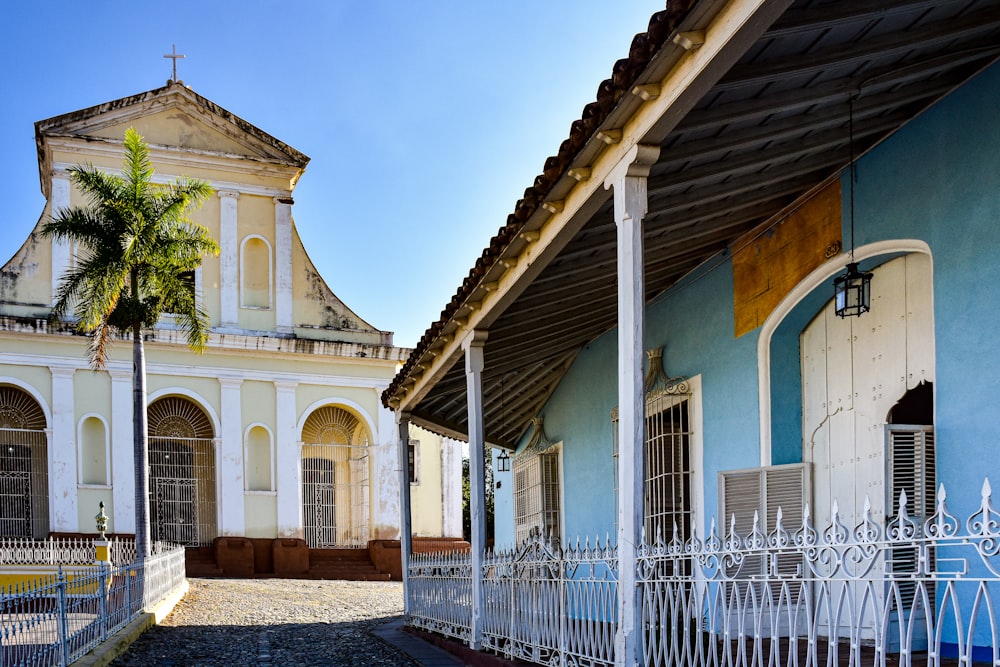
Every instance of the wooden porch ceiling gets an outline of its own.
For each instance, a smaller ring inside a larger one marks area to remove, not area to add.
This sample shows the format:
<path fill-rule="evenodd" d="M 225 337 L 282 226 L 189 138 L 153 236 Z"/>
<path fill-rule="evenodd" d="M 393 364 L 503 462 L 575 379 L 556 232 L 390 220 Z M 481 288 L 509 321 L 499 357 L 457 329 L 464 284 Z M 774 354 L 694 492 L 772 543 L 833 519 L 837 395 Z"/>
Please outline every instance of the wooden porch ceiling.
<path fill-rule="evenodd" d="M 848 114 L 850 97 L 855 97 L 855 149 L 858 154 L 870 149 L 1000 56 L 1000 3 L 996 0 L 909 1 L 861 0 L 798 0 L 782 15 L 661 141 L 660 158 L 648 178 L 649 210 L 644 229 L 647 300 L 667 290 L 695 267 L 730 247 L 736 239 L 777 215 L 802 196 L 837 175 L 849 163 Z M 484 397 L 487 442 L 512 447 L 554 389 L 581 348 L 616 325 L 616 232 L 609 198 L 516 300 L 491 324 L 485 348 Z M 415 422 L 451 436 L 467 433 L 464 364 L 456 362 L 410 411 Z"/>

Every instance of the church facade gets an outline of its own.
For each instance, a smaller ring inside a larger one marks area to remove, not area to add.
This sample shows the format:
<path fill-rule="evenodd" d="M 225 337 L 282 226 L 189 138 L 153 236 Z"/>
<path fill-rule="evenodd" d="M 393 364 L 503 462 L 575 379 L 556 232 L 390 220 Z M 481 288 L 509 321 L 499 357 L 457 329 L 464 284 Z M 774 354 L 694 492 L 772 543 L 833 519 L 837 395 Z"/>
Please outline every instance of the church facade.
<path fill-rule="evenodd" d="M 169 182 L 180 176 L 207 180 L 217 193 L 191 217 L 208 228 L 222 249 L 218 257 L 207 257 L 194 276 L 195 290 L 210 317 L 211 337 L 203 354 L 192 353 L 178 327 L 166 316 L 146 336 L 148 388 L 151 538 L 204 548 L 220 537 L 259 541 L 296 539 L 311 548 L 367 547 L 371 542 L 399 539 L 400 455 L 393 416 L 378 401 L 408 350 L 394 346 L 392 334 L 373 327 L 336 297 L 310 261 L 294 226 L 292 194 L 308 162 L 308 157 L 173 80 L 164 87 L 35 123 L 40 180 L 47 202 L 38 225 L 0 274 L 0 536 L 42 538 L 52 534 L 95 532 L 93 517 L 104 502 L 111 534 L 134 533 L 131 344 L 123 339 L 115 344 L 106 371 L 93 371 L 86 361 L 86 342 L 72 323 L 50 320 L 50 311 L 62 274 L 73 265 L 76 247 L 40 236 L 38 227 L 58 210 L 87 203 L 71 182 L 67 168 L 82 163 L 117 172 L 122 162 L 124 130 L 134 126 L 149 144 L 156 182 Z M 424 451 L 411 453 L 413 492 L 422 501 L 426 535 L 441 536 L 453 529 L 462 503 L 419 479 L 439 479 L 436 468 L 455 465 L 451 444 L 416 435 Z"/>

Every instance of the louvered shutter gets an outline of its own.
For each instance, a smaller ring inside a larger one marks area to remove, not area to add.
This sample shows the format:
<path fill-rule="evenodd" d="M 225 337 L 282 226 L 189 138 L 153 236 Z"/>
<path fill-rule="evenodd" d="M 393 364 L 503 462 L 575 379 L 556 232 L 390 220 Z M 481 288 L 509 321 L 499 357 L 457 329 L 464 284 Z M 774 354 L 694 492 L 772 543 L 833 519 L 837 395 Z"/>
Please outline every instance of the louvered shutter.
<path fill-rule="evenodd" d="M 782 510 L 784 529 L 792 534 L 801 526 L 804 505 L 809 496 L 811 479 L 808 464 L 792 464 L 779 466 L 720 472 L 719 476 L 720 500 L 721 531 L 728 535 L 733 517 L 737 534 L 745 540 L 752 531 L 755 511 L 759 517 L 759 529 L 766 535 L 776 528 L 778 507 Z M 798 556 L 790 554 L 778 556 L 778 572 L 784 575 L 795 574 L 800 563 Z M 740 576 L 765 575 L 763 562 L 758 554 L 747 558 L 741 571 Z"/>
<path fill-rule="evenodd" d="M 892 521 L 898 514 L 900 496 L 904 491 L 907 499 L 906 508 L 909 517 L 918 523 L 933 514 L 936 480 L 933 426 L 889 424 L 888 429 L 888 478 L 886 486 L 889 493 L 886 514 Z M 917 572 L 919 550 L 914 546 L 898 546 L 892 548 L 888 570 L 895 575 Z M 916 591 L 916 584 L 903 576 L 897 584 L 903 605 L 911 605 Z M 928 554 L 931 570 L 936 557 L 932 549 Z M 932 588 L 928 592 L 932 599 L 934 592 Z"/>

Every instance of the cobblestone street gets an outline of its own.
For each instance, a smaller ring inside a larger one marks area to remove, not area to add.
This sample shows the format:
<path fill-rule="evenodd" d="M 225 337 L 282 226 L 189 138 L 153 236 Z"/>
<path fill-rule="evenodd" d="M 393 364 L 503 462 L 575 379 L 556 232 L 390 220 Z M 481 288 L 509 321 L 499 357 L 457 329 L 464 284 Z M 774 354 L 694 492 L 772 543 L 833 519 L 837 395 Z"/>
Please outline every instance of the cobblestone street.
<path fill-rule="evenodd" d="M 402 613 L 402 585 L 397 582 L 363 582 L 266 579 L 261 580 L 189 579 L 190 591 L 162 624 L 147 631 L 113 665 L 117 667 L 194 667 L 198 666 L 257 667 L 329 666 L 334 667 L 382 665 L 416 666 L 407 656 L 372 635 L 370 631 Z"/>

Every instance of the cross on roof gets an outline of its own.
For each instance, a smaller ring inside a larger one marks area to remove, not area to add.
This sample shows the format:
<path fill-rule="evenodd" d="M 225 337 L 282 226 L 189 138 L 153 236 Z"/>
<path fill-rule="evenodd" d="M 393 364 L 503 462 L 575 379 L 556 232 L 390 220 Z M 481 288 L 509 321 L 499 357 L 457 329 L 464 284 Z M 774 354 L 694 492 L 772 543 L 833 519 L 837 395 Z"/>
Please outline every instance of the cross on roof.
<path fill-rule="evenodd" d="M 172 43 L 172 50 L 171 54 L 166 54 L 162 57 L 172 59 L 173 63 L 172 81 L 177 82 L 177 59 L 181 59 L 186 58 L 186 55 L 176 53 L 176 47 Z"/>

